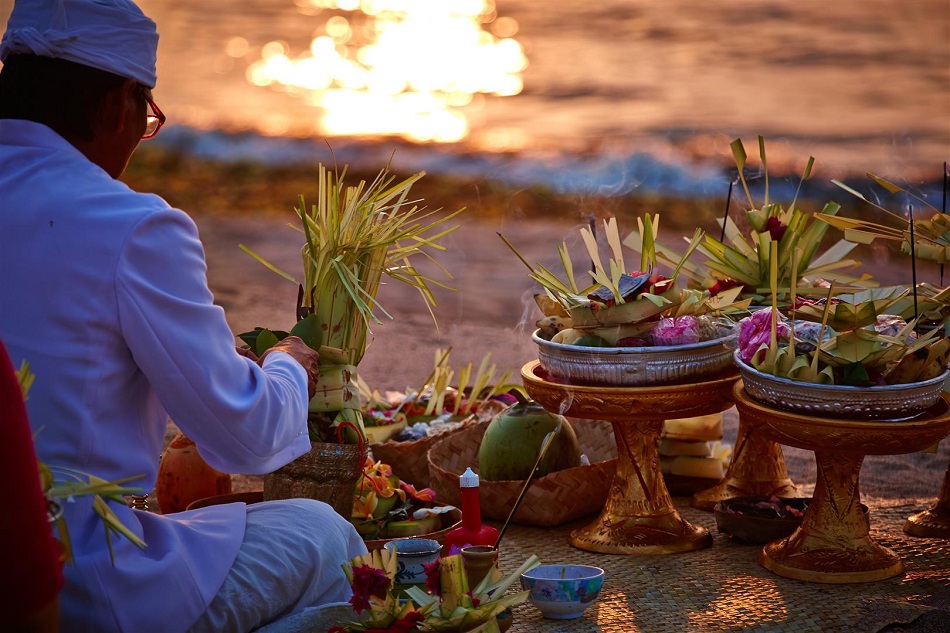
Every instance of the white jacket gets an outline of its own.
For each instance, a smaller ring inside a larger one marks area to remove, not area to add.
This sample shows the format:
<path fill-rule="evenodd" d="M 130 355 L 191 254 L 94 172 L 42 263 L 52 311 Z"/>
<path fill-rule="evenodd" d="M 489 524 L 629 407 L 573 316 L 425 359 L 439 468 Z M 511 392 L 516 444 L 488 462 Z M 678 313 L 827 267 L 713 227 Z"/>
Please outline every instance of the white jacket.
<path fill-rule="evenodd" d="M 0 333 L 16 366 L 25 358 L 37 376 L 27 403 L 39 457 L 49 464 L 74 468 L 109 480 L 144 474 L 134 485 L 153 489 L 168 415 L 199 445 L 206 462 L 224 472 L 261 473 L 272 471 L 310 450 L 306 429 L 306 374 L 287 354 L 270 354 L 263 369 L 235 352 L 235 338 L 207 286 L 204 253 L 192 219 L 154 195 L 138 194 L 112 178 L 49 128 L 31 121 L 0 120 Z M 110 561 L 103 527 L 85 498 L 65 505 L 75 557 L 61 598 L 64 631 L 184 631 L 213 599 L 236 555 L 244 534 L 244 504 L 230 504 L 165 517 L 111 504 L 123 522 L 148 543 L 143 552 L 123 538 L 113 538 L 114 566 Z"/>

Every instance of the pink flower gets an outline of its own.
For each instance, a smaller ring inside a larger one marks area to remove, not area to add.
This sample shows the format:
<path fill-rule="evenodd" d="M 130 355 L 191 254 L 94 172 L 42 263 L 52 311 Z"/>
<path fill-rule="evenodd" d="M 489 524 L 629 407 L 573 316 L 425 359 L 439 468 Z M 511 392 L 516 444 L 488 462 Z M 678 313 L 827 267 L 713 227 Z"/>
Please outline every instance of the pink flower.
<path fill-rule="evenodd" d="M 660 319 L 651 332 L 651 336 L 655 345 L 660 346 L 683 345 L 696 343 L 701 340 L 701 336 L 698 321 L 695 317 L 688 315 L 676 318 L 665 317 Z"/>
<path fill-rule="evenodd" d="M 755 312 L 748 317 L 743 318 L 739 324 L 739 331 L 737 343 L 740 357 L 744 362 L 749 363 L 762 345 L 769 345 L 771 336 L 771 309 L 763 309 Z M 779 315 L 776 331 L 778 340 L 787 340 L 790 332 L 784 316 Z"/>

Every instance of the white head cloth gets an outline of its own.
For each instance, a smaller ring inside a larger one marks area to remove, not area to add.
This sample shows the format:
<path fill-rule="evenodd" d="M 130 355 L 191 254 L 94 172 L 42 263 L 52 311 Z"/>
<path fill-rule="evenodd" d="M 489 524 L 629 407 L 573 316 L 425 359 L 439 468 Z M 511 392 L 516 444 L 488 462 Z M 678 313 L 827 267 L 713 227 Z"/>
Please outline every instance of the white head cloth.
<path fill-rule="evenodd" d="M 130 0 L 17 0 L 8 21 L 7 29 L 0 43 L 0 62 L 15 53 L 26 53 L 46 57 L 63 59 L 113 73 L 152 88 L 156 85 L 156 56 L 158 36 L 155 24 Z"/>

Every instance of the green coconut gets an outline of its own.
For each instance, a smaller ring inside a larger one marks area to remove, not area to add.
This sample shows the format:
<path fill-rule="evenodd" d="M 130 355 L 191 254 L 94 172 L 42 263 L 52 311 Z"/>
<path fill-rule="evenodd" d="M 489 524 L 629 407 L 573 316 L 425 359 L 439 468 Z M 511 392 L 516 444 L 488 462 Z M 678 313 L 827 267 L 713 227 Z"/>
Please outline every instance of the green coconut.
<path fill-rule="evenodd" d="M 580 465 L 580 449 L 576 434 L 566 417 L 547 412 L 539 403 L 529 401 L 513 404 L 493 418 L 483 436 L 478 455 L 480 477 L 487 481 L 526 480 L 531 473 L 546 435 L 561 425 L 538 468 L 537 477 Z"/>

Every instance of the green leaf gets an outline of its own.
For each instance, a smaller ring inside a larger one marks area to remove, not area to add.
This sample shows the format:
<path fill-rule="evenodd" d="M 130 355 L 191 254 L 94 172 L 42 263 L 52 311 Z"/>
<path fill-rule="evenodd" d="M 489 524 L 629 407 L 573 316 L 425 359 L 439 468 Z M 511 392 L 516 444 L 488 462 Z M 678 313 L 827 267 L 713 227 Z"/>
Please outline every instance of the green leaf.
<path fill-rule="evenodd" d="M 755 205 L 744 176 L 744 168 L 746 163 L 747 157 L 744 147 L 740 139 L 736 138 L 730 145 L 738 170 L 738 174 L 749 202 L 750 207 L 754 209 Z"/>
<path fill-rule="evenodd" d="M 866 369 L 863 364 L 859 362 L 855 362 L 844 366 L 842 369 L 842 385 L 859 386 L 866 386 L 872 383 Z"/>
<path fill-rule="evenodd" d="M 744 168 L 747 158 L 741 139 L 736 138 L 730 145 L 737 167 L 741 172 Z"/>
<path fill-rule="evenodd" d="M 300 337 L 311 349 L 318 350 L 322 343 L 322 331 L 320 322 L 316 314 L 311 314 L 296 323 L 289 333 L 291 335 Z"/>
<path fill-rule="evenodd" d="M 239 244 L 239 248 L 247 253 L 252 257 L 271 271 L 292 282 L 297 283 L 296 279 L 291 275 L 281 270 L 261 257 L 259 255 L 243 244 Z"/>
<path fill-rule="evenodd" d="M 873 180 L 893 194 L 903 192 L 905 191 L 902 188 L 884 179 L 869 172 L 867 172 L 867 176 Z"/>
<path fill-rule="evenodd" d="M 255 345 L 255 353 L 259 356 L 263 355 L 266 351 L 278 343 L 279 340 L 275 333 L 267 329 L 262 329 L 258 334 Z"/>

